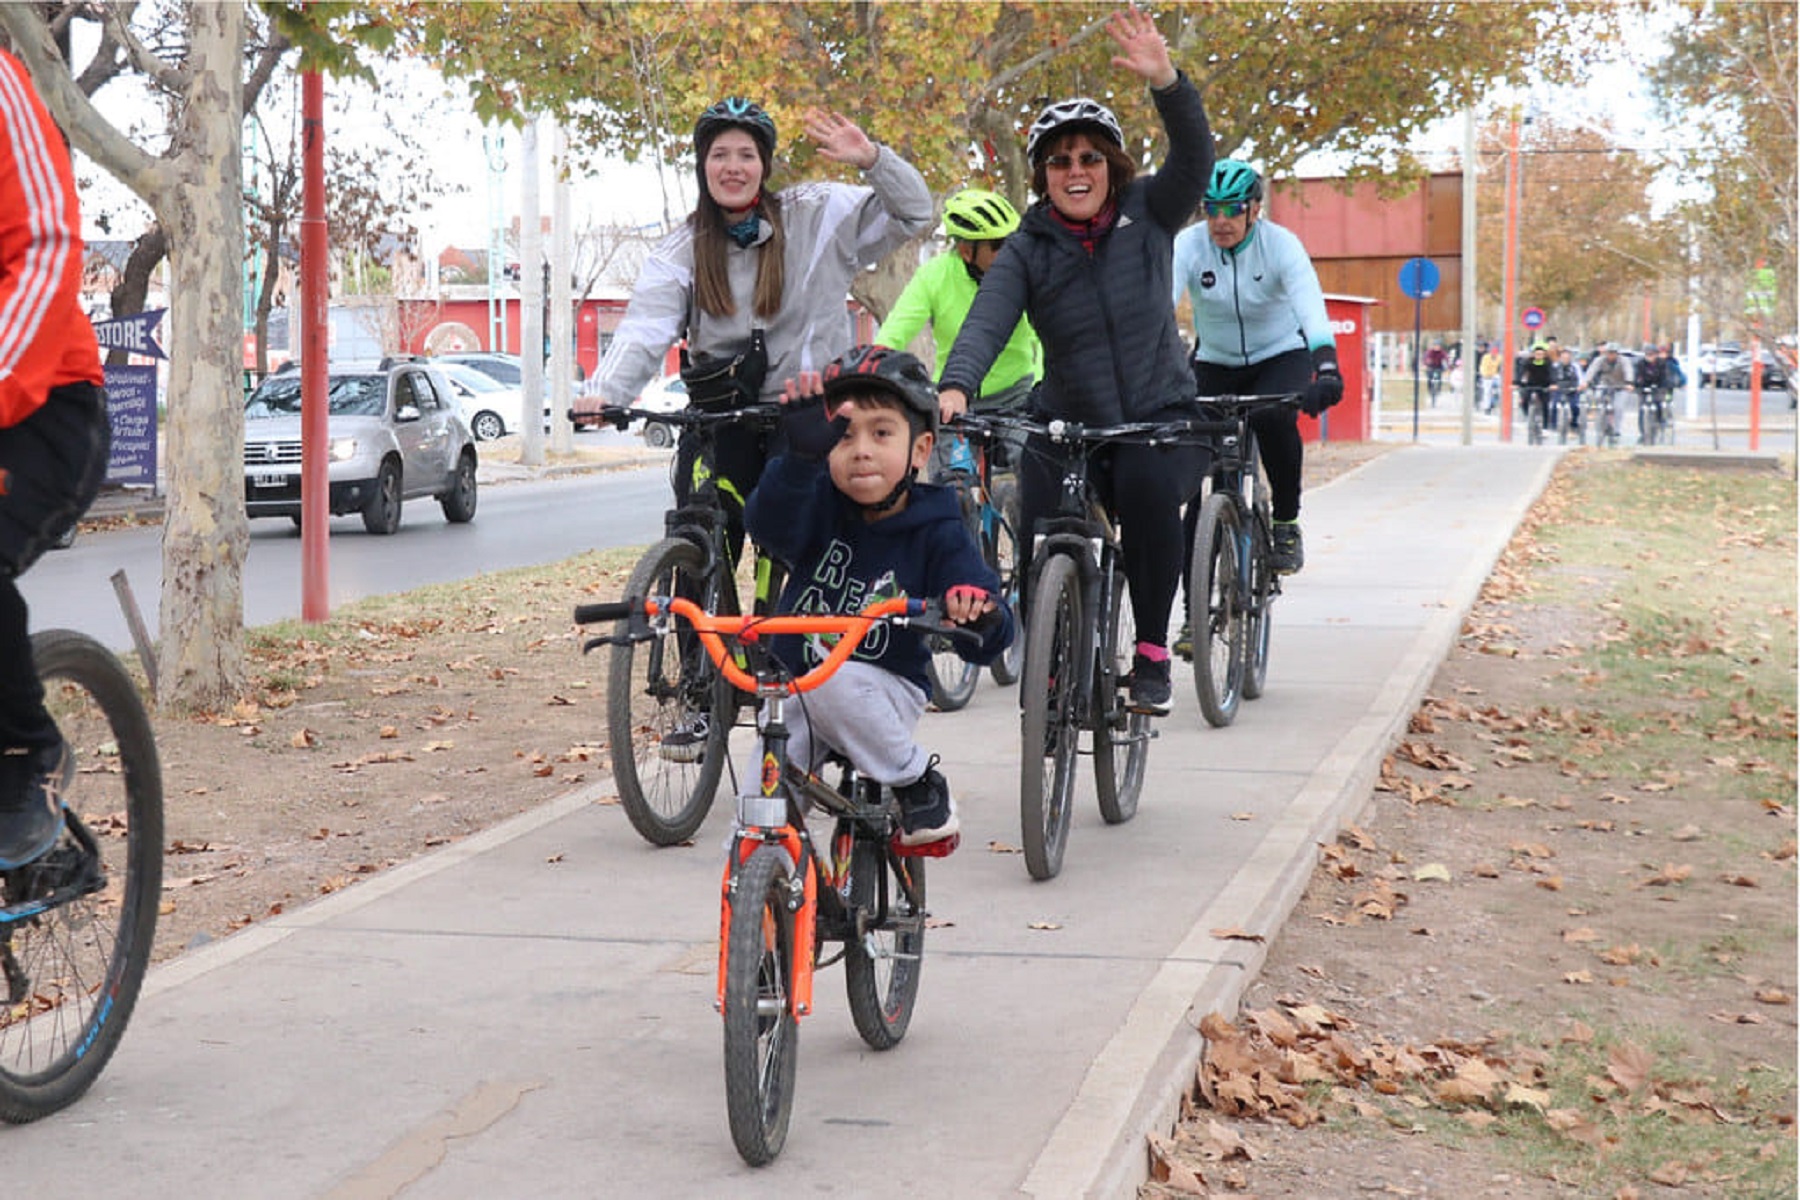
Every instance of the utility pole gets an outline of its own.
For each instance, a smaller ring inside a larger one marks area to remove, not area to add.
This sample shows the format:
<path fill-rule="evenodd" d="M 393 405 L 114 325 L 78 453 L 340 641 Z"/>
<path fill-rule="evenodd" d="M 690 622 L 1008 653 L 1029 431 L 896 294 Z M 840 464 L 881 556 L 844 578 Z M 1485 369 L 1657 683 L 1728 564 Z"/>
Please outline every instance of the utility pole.
<path fill-rule="evenodd" d="M 572 400 L 571 385 L 574 374 L 571 281 L 572 233 L 570 226 L 570 194 L 568 144 L 565 127 L 558 121 L 553 124 L 552 252 L 550 278 L 550 331 L 551 343 L 549 396 L 551 409 L 551 447 L 557 454 L 570 454 L 573 449 L 573 432 L 567 416 Z"/>
<path fill-rule="evenodd" d="M 522 367 L 522 429 L 521 464 L 540 467 L 544 460 L 544 440 L 540 416 L 544 400 L 544 254 L 539 199 L 539 118 L 534 115 L 524 123 L 522 141 L 522 183 L 520 258 L 520 355 Z"/>
<path fill-rule="evenodd" d="M 1462 349 L 1460 365 L 1461 379 L 1461 445 L 1472 445 L 1473 414 L 1479 380 L 1477 373 L 1479 357 L 1475 352 L 1476 339 L 1477 269 L 1477 203 L 1476 122 L 1473 104 L 1465 112 L 1463 151 L 1461 234 L 1461 265 Z"/>

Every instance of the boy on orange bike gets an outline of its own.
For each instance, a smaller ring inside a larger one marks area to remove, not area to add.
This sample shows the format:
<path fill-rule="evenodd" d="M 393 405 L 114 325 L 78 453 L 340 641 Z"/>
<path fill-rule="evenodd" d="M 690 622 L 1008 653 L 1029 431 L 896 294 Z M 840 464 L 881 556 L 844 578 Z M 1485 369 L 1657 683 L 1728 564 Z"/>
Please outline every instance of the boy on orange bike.
<path fill-rule="evenodd" d="M 852 613 L 885 596 L 942 600 L 946 618 L 980 634 L 979 646 L 957 645 L 970 661 L 987 664 L 1004 651 L 1014 636 L 1013 616 L 1001 599 L 1000 582 L 970 538 L 953 492 L 918 480 L 934 445 L 938 414 L 937 390 L 925 366 L 910 354 L 881 347 L 855 347 L 819 373 L 804 373 L 785 390 L 783 426 L 788 451 L 770 462 L 746 507 L 746 526 L 757 543 L 791 567 L 778 611 Z M 840 752 L 866 777 L 891 787 L 899 803 L 903 845 L 921 845 L 950 838 L 960 827 L 947 783 L 913 733 L 929 697 L 928 646 L 920 633 L 900 626 L 878 626 L 837 674 L 802 697 L 790 726 L 789 759 L 804 770 L 817 771 L 828 751 Z M 800 637 L 775 638 L 774 652 L 797 675 L 821 660 L 829 648 Z"/>

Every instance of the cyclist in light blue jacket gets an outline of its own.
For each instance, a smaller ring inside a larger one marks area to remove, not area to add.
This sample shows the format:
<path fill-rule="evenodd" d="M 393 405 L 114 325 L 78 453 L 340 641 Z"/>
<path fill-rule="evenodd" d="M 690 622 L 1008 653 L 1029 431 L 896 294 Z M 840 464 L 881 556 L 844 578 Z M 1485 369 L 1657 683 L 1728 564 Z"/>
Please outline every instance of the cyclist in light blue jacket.
<path fill-rule="evenodd" d="M 1241 161 L 1223 160 L 1214 167 L 1202 204 L 1207 221 L 1186 227 L 1174 240 L 1174 304 L 1185 294 L 1191 299 L 1196 337 L 1193 366 L 1199 395 L 1302 393 L 1302 409 L 1314 417 L 1341 400 L 1343 387 L 1333 337 L 1317 275 L 1302 244 L 1293 233 L 1261 217 L 1264 184 L 1255 170 Z M 1305 559 L 1299 524 L 1303 448 L 1292 408 L 1271 408 L 1252 417 L 1271 491 L 1275 570 L 1286 575 L 1299 571 Z"/>

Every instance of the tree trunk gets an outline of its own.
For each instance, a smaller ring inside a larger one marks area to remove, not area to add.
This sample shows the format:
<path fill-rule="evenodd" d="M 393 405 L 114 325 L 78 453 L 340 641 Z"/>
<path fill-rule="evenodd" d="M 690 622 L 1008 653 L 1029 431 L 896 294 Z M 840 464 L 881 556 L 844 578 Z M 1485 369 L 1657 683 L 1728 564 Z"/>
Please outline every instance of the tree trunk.
<path fill-rule="evenodd" d="M 169 185 L 150 201 L 168 237 L 172 284 L 167 433 L 168 497 L 164 528 L 158 687 L 160 701 L 180 711 L 216 710 L 228 706 L 244 689 L 242 566 L 247 553 L 248 529 L 244 505 L 240 287 L 244 239 L 241 203 L 241 66 L 246 18 L 241 4 L 228 0 L 191 5 L 190 80 L 176 140 L 181 149 L 167 159 Z"/>

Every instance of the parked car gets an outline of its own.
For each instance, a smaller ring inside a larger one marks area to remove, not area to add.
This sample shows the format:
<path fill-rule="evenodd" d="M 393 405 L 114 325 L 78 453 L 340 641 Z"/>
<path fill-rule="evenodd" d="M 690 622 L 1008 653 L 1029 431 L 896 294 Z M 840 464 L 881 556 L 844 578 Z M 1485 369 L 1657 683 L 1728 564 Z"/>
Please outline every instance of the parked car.
<path fill-rule="evenodd" d="M 677 373 L 661 376 L 645 387 L 631 407 L 656 412 L 668 412 L 686 409 L 689 400 L 686 385 Z M 641 435 L 649 446 L 659 448 L 670 446 L 674 440 L 673 429 L 664 423 L 644 422 L 640 424 Z"/>
<path fill-rule="evenodd" d="M 1759 347 L 1758 356 L 1762 365 L 1762 385 L 1767 388 L 1784 388 L 1788 386 L 1788 373 L 1779 359 L 1767 347 Z M 1746 390 L 1750 385 L 1751 356 L 1746 352 L 1728 367 L 1721 370 L 1719 378 L 1721 386 Z"/>
<path fill-rule="evenodd" d="M 428 496 L 438 501 L 449 523 L 472 521 L 477 505 L 477 454 L 473 435 L 459 413 L 451 385 L 434 366 L 404 360 L 394 364 L 333 364 L 327 374 L 329 511 L 334 515 L 360 513 L 369 533 L 391 534 L 399 528 L 403 501 Z M 250 517 L 288 516 L 297 526 L 301 519 L 301 380 L 299 370 L 285 370 L 269 375 L 248 397 L 245 407 L 245 498 Z"/>
<path fill-rule="evenodd" d="M 429 360 L 434 364 L 452 363 L 471 368 L 508 387 L 522 388 L 522 363 L 516 355 L 484 351 L 471 351 L 435 355 Z"/>
<path fill-rule="evenodd" d="M 1729 372 L 1733 365 L 1741 361 L 1747 364 L 1748 358 L 1747 353 L 1737 342 L 1726 342 L 1715 345 L 1703 344 L 1698 350 L 1689 373 L 1693 375 L 1703 384 L 1712 382 L 1716 375 L 1721 376 Z"/>
<path fill-rule="evenodd" d="M 508 434 L 522 432 L 524 402 L 522 389 L 501 384 L 492 377 L 470 366 L 447 362 L 435 364 L 450 384 L 461 414 L 478 441 L 491 441 Z M 550 420 L 550 405 L 545 401 L 543 428 L 548 432 Z"/>

